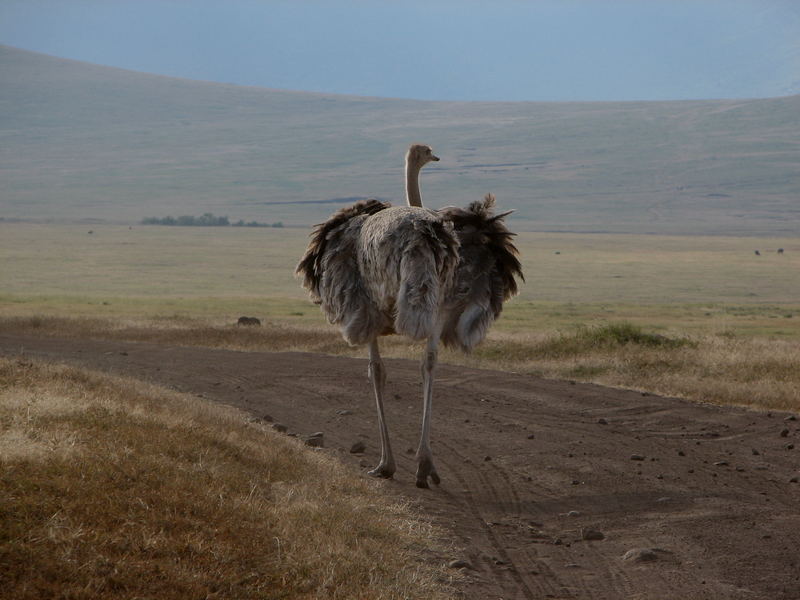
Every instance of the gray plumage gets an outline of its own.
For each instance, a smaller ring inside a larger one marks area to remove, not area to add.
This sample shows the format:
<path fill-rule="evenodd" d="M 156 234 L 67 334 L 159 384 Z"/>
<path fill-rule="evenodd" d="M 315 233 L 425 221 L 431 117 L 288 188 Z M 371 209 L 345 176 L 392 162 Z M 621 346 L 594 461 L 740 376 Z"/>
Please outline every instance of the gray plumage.
<path fill-rule="evenodd" d="M 423 365 L 424 400 L 423 433 L 418 452 L 417 486 L 428 487 L 427 478 L 440 482 L 432 461 L 429 441 L 433 375 L 439 341 L 469 351 L 484 338 L 492 322 L 499 316 L 504 302 L 517 292 L 516 277 L 522 279 L 521 267 L 503 219 L 508 213 L 493 215 L 494 197 L 488 194 L 482 202 L 474 202 L 465 209 L 450 207 L 435 211 L 422 207 L 417 182 L 418 171 L 429 161 L 437 160 L 428 147 L 415 145 L 408 151 L 406 163 L 408 201 L 419 205 L 394 207 L 376 200 L 361 201 L 340 210 L 313 230 L 309 245 L 296 270 L 313 301 L 319 304 L 330 322 L 339 326 L 346 341 L 351 344 L 370 344 L 370 375 L 375 389 L 382 445 L 381 463 L 370 474 L 391 478 L 395 468 L 383 412 L 383 390 L 385 370 L 378 351 L 377 340 L 380 336 L 395 333 L 428 342 Z"/>
<path fill-rule="evenodd" d="M 329 322 L 340 326 L 345 340 L 352 345 L 364 344 L 379 336 L 394 333 L 406 335 L 416 340 L 431 336 L 442 299 L 450 289 L 458 263 L 459 242 L 451 224 L 432 210 L 414 207 L 397 207 L 371 200 L 354 204 L 339 211 L 327 222 L 317 226 L 308 248 L 297 269 L 314 301 L 320 305 Z"/>
<path fill-rule="evenodd" d="M 417 339 L 428 337 L 441 302 L 444 322 L 442 342 L 469 351 L 484 339 L 492 322 L 500 315 L 504 302 L 517 293 L 517 277 L 524 280 L 511 233 L 502 221 L 508 213 L 493 215 L 494 196 L 488 194 L 482 202 L 473 202 L 468 208 L 448 207 L 436 211 L 413 207 L 394 207 L 376 200 L 360 201 L 337 212 L 326 222 L 316 226 L 310 244 L 297 269 L 314 302 L 320 305 L 329 322 L 341 326 L 344 339 L 353 345 L 363 344 L 377 336 L 398 333 Z"/>

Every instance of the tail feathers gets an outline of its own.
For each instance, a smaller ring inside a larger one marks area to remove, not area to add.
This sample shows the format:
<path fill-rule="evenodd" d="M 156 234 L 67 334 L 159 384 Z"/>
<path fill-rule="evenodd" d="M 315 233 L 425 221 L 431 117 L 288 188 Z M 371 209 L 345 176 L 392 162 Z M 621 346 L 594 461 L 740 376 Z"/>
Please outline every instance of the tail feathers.
<path fill-rule="evenodd" d="M 444 345 L 459 347 L 467 352 L 484 339 L 492 323 L 501 313 L 504 302 L 518 292 L 517 278 L 524 281 L 517 249 L 511 240 L 514 235 L 507 229 L 503 220 L 511 211 L 493 215 L 495 197 L 489 193 L 483 200 L 471 203 L 466 209 L 450 206 L 438 212 L 452 222 L 460 241 L 460 259 L 453 287 L 453 292 L 449 295 L 442 338 Z"/>
<path fill-rule="evenodd" d="M 453 319 L 446 322 L 442 335 L 442 341 L 446 346 L 458 348 L 465 352 L 469 352 L 485 338 L 494 319 L 494 313 L 485 305 L 473 303 L 466 306 L 460 314 L 456 314 Z"/>
<path fill-rule="evenodd" d="M 413 252 L 403 258 L 401 265 L 401 282 L 398 294 L 394 327 L 397 332 L 408 336 L 414 339 L 421 339 L 426 338 L 432 334 L 438 312 L 440 292 L 440 282 L 437 276 L 429 270 L 433 261 L 421 252 Z"/>
<path fill-rule="evenodd" d="M 439 317 L 442 294 L 451 287 L 459 259 L 458 253 L 459 243 L 449 223 L 442 221 L 427 221 L 420 224 L 416 243 L 406 248 L 400 263 L 400 286 L 396 304 L 395 331 L 416 339 L 426 338 L 434 334 Z"/>

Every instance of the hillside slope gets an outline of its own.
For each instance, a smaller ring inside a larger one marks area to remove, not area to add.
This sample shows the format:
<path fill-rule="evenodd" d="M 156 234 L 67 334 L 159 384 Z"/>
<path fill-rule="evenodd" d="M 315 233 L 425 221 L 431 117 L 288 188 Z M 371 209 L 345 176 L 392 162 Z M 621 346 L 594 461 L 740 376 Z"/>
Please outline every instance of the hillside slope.
<path fill-rule="evenodd" d="M 170 78 L 65 60 L 0 45 L 0 218 L 137 221 L 144 217 L 212 212 L 249 220 L 305 225 L 321 220 L 340 204 L 335 199 L 371 196 L 403 201 L 402 156 L 410 141 L 431 143 L 443 160 L 423 173 L 423 194 L 430 207 L 466 203 L 492 190 L 502 206 L 517 209 L 511 220 L 516 229 L 538 230 L 780 235 L 800 234 L 800 120 L 800 96 L 755 100 L 612 103 L 468 103 L 411 101 L 290 92 Z"/>

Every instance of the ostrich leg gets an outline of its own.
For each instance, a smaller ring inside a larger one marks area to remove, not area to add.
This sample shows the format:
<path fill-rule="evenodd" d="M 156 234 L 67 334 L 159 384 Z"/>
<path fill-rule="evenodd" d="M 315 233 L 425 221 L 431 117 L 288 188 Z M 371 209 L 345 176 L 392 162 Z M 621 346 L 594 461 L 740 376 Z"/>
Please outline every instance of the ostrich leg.
<path fill-rule="evenodd" d="M 368 373 L 373 385 L 376 401 L 381 442 L 381 456 L 380 463 L 372 470 L 367 473 L 373 476 L 387 478 L 391 478 L 395 472 L 396 467 L 391 448 L 388 431 L 384 415 L 383 400 L 383 395 L 386 377 L 384 364 L 379 353 L 377 339 L 370 341 L 369 350 L 369 362 Z"/>
<path fill-rule="evenodd" d="M 428 488 L 428 476 L 436 485 L 441 482 L 433 464 L 430 442 L 432 403 L 434 373 L 438 354 L 439 330 L 435 334 L 428 338 L 427 345 L 422 363 L 422 370 L 424 402 L 421 439 L 417 452 L 418 469 L 416 475 L 416 486 L 420 488 Z"/>

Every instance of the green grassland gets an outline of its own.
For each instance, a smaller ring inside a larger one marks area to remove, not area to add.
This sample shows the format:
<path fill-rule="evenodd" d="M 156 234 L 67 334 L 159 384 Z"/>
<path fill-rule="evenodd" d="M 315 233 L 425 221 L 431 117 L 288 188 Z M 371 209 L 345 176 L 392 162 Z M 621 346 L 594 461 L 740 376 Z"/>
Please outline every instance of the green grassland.
<path fill-rule="evenodd" d="M 292 271 L 307 242 L 307 231 L 299 229 L 202 228 L 147 226 L 92 226 L 91 232 L 86 226 L 19 223 L 0 223 L 0 257 L 3 267 L 0 315 L 23 316 L 42 314 L 120 318 L 202 318 L 223 325 L 244 314 L 313 326 L 325 324 L 319 309 L 309 303 Z M 677 328 L 692 331 L 800 338 L 800 244 L 795 240 L 721 237 L 589 234 L 520 233 L 517 238 L 526 279 L 519 296 L 509 303 L 496 328 L 500 331 L 548 331 L 625 319 L 655 329 Z"/>
<path fill-rule="evenodd" d="M 800 246 L 792 239 L 641 235 L 522 233 L 517 239 L 527 280 L 518 296 L 510 302 L 486 341 L 470 356 L 446 349 L 440 357 L 443 362 L 587 381 L 700 400 L 800 411 L 800 301 Z M 0 224 L 0 255 L 4 286 L 0 296 L 0 331 L 74 338 L 95 338 L 266 351 L 310 351 L 364 357 L 364 348 L 350 348 L 308 299 L 291 272 L 306 244 L 306 231 L 299 229 L 94 226 L 90 235 L 85 226 L 46 224 Z M 386 357 L 418 358 L 420 345 L 395 335 L 380 342 Z M 236 319 L 243 315 L 260 317 L 262 328 L 236 328 Z"/>
<path fill-rule="evenodd" d="M 603 103 L 460 103 L 378 99 L 270 90 L 155 76 L 60 59 L 0 46 L 0 135 L 0 218 L 73 221 L 90 220 L 131 224 L 144 218 L 210 212 L 232 218 L 308 226 L 321 220 L 345 198 L 371 196 L 403 201 L 402 155 L 410 141 L 432 143 L 442 161 L 425 169 L 422 184 L 425 201 L 432 207 L 469 202 L 493 191 L 501 206 L 514 209 L 517 230 L 544 231 L 795 236 L 800 232 L 797 199 L 800 188 L 800 96 L 759 100 Z"/>

